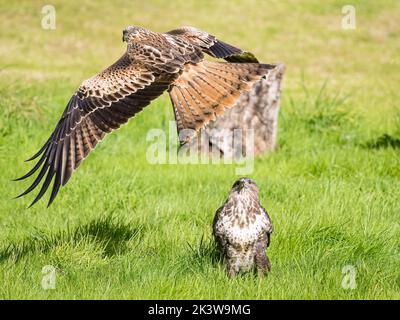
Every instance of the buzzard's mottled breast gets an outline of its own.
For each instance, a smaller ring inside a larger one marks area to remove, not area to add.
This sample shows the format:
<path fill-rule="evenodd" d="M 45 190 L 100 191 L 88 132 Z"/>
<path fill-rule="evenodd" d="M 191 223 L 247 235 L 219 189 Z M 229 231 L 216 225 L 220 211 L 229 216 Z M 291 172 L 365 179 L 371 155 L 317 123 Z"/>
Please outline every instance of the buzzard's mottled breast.
<path fill-rule="evenodd" d="M 261 205 L 259 201 L 258 188 L 253 180 L 246 178 L 241 178 L 234 185 L 225 204 L 217 210 L 214 222 L 214 235 L 224 255 L 227 262 L 229 275 L 233 276 L 236 272 L 241 271 L 246 272 L 255 266 L 263 272 L 271 267 L 265 251 L 269 244 L 270 235 L 272 232 L 272 223 L 266 211 Z"/>
<path fill-rule="evenodd" d="M 253 243 L 264 233 L 269 231 L 271 227 L 270 221 L 264 210 L 258 202 L 259 201 L 252 196 L 247 194 L 243 195 L 238 194 L 230 197 L 220 212 L 217 220 L 215 224 L 216 233 L 223 234 L 227 242 L 233 244 L 237 243 L 241 245 L 245 245 Z"/>

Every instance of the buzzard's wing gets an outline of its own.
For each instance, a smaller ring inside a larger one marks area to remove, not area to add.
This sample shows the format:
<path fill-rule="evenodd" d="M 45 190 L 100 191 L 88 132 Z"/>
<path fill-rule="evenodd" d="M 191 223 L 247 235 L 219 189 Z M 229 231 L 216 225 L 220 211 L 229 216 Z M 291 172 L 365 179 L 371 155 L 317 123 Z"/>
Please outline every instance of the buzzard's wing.
<path fill-rule="evenodd" d="M 270 244 L 270 237 L 273 231 L 273 225 L 271 220 L 266 209 L 261 206 L 261 210 L 262 212 L 266 217 L 268 222 L 266 227 L 265 230 L 267 237 L 268 241 L 267 246 L 268 248 Z"/>
<path fill-rule="evenodd" d="M 253 63 L 258 63 L 257 59 L 252 53 L 244 51 L 238 48 L 224 42 L 218 39 L 214 36 L 193 27 L 188 27 L 186 26 L 181 28 L 170 31 L 166 33 L 175 36 L 183 38 L 187 41 L 199 47 L 206 53 L 216 58 L 222 58 L 230 62 L 236 62 L 240 63 L 244 62 Z"/>
<path fill-rule="evenodd" d="M 167 73 L 163 77 L 155 75 L 141 64 L 134 63 L 126 54 L 114 64 L 99 74 L 83 82 L 79 89 L 71 98 L 59 122 L 48 140 L 42 147 L 30 160 L 40 157 L 35 166 L 25 175 L 17 180 L 26 179 L 39 170 L 39 173 L 31 186 L 18 197 L 25 195 L 37 187 L 44 178 L 44 182 L 38 194 L 30 206 L 35 203 L 44 195 L 50 184 L 54 180 L 51 194 L 48 205 L 51 204 L 58 192 L 60 187 L 66 184 L 74 170 L 76 170 L 82 161 L 105 135 L 125 123 L 154 99 L 161 95 L 163 91 L 167 89 L 176 75 Z"/>
<path fill-rule="evenodd" d="M 225 248 L 226 244 L 226 238 L 225 240 L 223 236 L 219 231 L 217 225 L 219 218 L 220 220 L 220 215 L 222 214 L 225 209 L 225 207 L 226 203 L 217 209 L 214 217 L 213 226 L 213 234 L 216 240 L 218 246 L 220 250 L 223 250 Z"/>

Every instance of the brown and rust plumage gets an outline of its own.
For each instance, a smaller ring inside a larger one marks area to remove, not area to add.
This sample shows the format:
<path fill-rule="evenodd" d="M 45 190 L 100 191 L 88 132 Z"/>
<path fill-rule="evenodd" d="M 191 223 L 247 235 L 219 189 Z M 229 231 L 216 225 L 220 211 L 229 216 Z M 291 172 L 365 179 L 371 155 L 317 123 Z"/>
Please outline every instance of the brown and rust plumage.
<path fill-rule="evenodd" d="M 216 212 L 213 226 L 214 236 L 224 256 L 227 266 L 228 275 L 232 277 L 239 272 L 248 272 L 256 268 L 261 276 L 271 269 L 271 265 L 265 250 L 270 244 L 270 236 L 273 230 L 272 222 L 267 212 L 261 205 L 259 199 L 259 190 L 254 180 L 247 178 L 241 178 L 235 182 L 225 203 Z"/>
<path fill-rule="evenodd" d="M 191 27 L 185 27 L 165 33 L 156 33 L 141 27 L 129 26 L 123 32 L 123 40 L 127 42 L 127 51 L 118 61 L 97 75 L 84 81 L 71 98 L 59 122 L 48 140 L 36 154 L 28 160 L 39 159 L 33 168 L 17 181 L 32 176 L 35 172 L 39 172 L 32 185 L 18 197 L 25 195 L 33 190 L 44 180 L 41 189 L 31 205 L 35 203 L 42 197 L 54 180 L 48 206 L 52 203 L 61 186 L 65 185 L 78 166 L 104 137 L 108 133 L 118 128 L 165 91 L 169 92 L 174 109 L 178 130 L 191 129 L 198 131 L 227 108 L 232 107 L 242 92 L 248 90 L 252 84 L 272 69 L 275 65 L 259 64 L 253 55 L 227 44 L 204 32 Z M 210 62 L 204 60 L 204 53 L 230 61 L 242 63 L 232 63 Z M 186 142 L 191 136 L 180 134 L 181 143 Z"/>

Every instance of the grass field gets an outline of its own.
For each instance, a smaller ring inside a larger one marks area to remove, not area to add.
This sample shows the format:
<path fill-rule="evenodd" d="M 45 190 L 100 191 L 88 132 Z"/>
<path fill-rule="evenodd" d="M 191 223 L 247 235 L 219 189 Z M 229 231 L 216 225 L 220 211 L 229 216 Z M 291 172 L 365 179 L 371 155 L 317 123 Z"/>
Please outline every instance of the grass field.
<path fill-rule="evenodd" d="M 233 1 L 51 1 L 56 9 L 56 30 L 41 29 L 42 7 L 47 1 L 26 1 L 12 2 L 0 0 L 0 280 L 0 298 L 7 299 L 141 299 L 226 299 L 400 299 L 400 81 L 400 1 L 350 1 L 356 9 L 357 26 L 355 30 L 343 30 L 341 9 L 348 1 Z M 216 257 L 211 240 L 211 226 L 214 213 L 224 200 L 236 176 L 234 165 L 151 165 L 146 160 L 146 133 L 151 128 L 167 129 L 173 115 L 168 96 L 163 96 L 116 133 L 109 136 L 81 166 L 50 208 L 42 201 L 30 209 L 26 209 L 33 197 L 13 200 L 30 182 L 10 182 L 29 170 L 30 166 L 22 161 L 35 153 L 49 135 L 71 95 L 82 81 L 114 62 L 126 49 L 120 38 L 122 29 L 129 24 L 142 25 L 156 31 L 166 31 L 181 25 L 192 25 L 214 34 L 225 41 L 250 50 L 264 62 L 285 62 L 286 70 L 279 122 L 279 149 L 274 153 L 257 158 L 253 175 L 261 189 L 262 202 L 272 217 L 275 227 L 269 254 L 273 265 L 271 274 L 263 280 L 248 274 L 229 281 L 222 264 Z M 56 267 L 56 289 L 47 291 L 42 288 L 42 268 L 47 265 Z M 344 289 L 342 269 L 349 264 L 356 272 L 356 289 Z"/>

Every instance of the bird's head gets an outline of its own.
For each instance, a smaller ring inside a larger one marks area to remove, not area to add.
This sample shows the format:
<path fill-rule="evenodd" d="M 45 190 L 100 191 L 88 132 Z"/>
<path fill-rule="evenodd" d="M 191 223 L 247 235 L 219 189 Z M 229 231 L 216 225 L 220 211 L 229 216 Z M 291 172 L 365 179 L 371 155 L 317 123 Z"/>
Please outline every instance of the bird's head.
<path fill-rule="evenodd" d="M 245 192 L 250 192 L 255 193 L 258 195 L 259 192 L 258 187 L 256 183 L 253 179 L 244 177 L 237 180 L 235 182 L 232 187 L 232 191 L 241 194 Z"/>
<path fill-rule="evenodd" d="M 122 39 L 123 41 L 128 43 L 130 42 L 139 40 L 149 34 L 150 32 L 149 30 L 139 26 L 127 26 L 123 31 Z"/>

